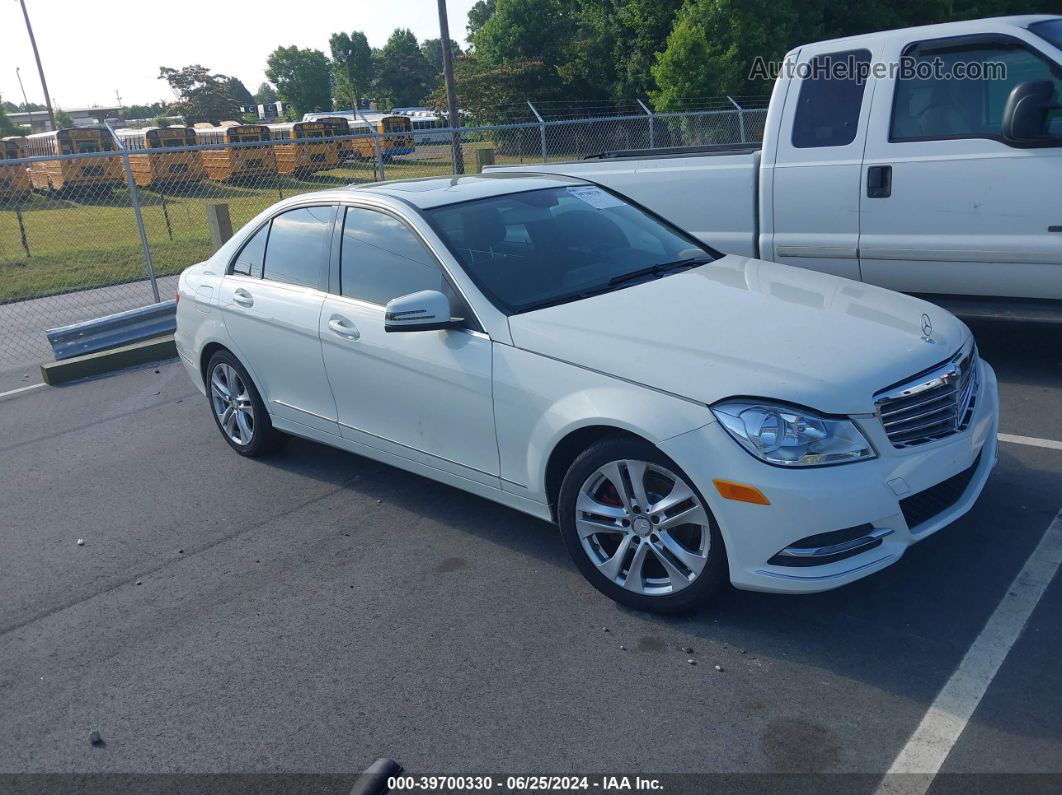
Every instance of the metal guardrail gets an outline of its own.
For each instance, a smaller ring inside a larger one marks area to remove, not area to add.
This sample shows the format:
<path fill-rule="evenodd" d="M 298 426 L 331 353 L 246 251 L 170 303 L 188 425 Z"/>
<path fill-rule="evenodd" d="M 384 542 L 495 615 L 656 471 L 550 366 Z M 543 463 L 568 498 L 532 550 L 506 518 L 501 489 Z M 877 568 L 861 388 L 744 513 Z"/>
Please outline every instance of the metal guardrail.
<path fill-rule="evenodd" d="M 52 347 L 55 360 L 59 361 L 76 356 L 110 349 L 134 342 L 176 332 L 176 300 L 170 300 L 92 320 L 47 330 L 47 337 Z"/>

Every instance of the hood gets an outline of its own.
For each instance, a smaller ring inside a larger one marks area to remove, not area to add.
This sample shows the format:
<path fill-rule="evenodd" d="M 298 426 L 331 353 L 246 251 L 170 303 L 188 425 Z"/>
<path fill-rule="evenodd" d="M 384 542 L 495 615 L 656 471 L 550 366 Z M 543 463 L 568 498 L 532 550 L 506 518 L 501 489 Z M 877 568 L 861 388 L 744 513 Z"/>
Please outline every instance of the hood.
<path fill-rule="evenodd" d="M 951 357 L 971 333 L 959 319 L 933 304 L 878 287 L 800 268 L 731 255 L 691 270 L 589 298 L 509 317 L 515 346 L 707 404 L 736 395 L 782 400 L 833 414 L 873 413 L 873 393 L 902 381 Z M 923 338 L 923 312 L 932 321 L 931 344 Z"/>

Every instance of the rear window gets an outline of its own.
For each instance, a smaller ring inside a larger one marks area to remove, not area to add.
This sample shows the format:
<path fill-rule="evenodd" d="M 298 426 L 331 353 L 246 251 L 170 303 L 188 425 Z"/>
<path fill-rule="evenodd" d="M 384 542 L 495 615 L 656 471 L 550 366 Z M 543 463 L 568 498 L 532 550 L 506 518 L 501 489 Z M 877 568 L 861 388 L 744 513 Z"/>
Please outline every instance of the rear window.
<path fill-rule="evenodd" d="M 862 49 L 815 56 L 807 65 L 809 74 L 802 80 L 793 127 L 792 145 L 799 148 L 837 147 L 849 145 L 855 140 L 871 57 L 869 50 Z"/>
<path fill-rule="evenodd" d="M 329 206 L 302 208 L 286 212 L 274 218 L 269 235 L 264 264 L 264 278 L 293 285 L 315 288 L 319 286 L 322 267 L 328 252 L 332 222 L 335 215 L 335 207 Z"/>

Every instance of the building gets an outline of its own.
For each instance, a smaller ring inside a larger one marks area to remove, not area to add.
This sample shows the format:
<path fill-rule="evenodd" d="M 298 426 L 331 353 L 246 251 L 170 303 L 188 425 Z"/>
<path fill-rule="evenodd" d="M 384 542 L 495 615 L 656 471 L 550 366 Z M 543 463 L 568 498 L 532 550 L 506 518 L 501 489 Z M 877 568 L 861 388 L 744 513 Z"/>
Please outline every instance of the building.
<path fill-rule="evenodd" d="M 61 108 L 73 121 L 75 126 L 83 126 L 103 123 L 107 119 L 121 118 L 123 108 L 118 106 L 98 106 L 85 108 Z M 47 131 L 51 129 L 49 118 L 46 110 L 37 110 L 30 112 L 8 112 L 7 116 L 14 124 L 22 126 L 29 126 L 34 133 Z"/>

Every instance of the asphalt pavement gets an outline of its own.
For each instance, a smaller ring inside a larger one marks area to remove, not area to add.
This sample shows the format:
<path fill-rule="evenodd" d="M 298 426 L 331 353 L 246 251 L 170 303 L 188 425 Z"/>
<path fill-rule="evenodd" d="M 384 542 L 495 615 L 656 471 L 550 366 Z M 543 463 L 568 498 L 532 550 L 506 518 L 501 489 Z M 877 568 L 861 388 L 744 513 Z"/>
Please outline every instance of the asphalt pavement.
<path fill-rule="evenodd" d="M 665 618 L 628 611 L 600 596 L 574 569 L 553 526 L 440 484 L 318 444 L 296 440 L 270 459 L 246 460 L 232 453 L 217 433 L 203 399 L 176 363 L 168 362 L 90 381 L 0 398 L 0 773 L 303 774 L 350 776 L 385 755 L 418 773 L 847 774 L 830 780 L 856 791 L 873 791 L 955 671 L 1062 507 L 1062 449 L 1002 442 L 998 466 L 972 513 L 915 547 L 890 569 L 841 590 L 807 597 L 728 591 L 696 615 Z M 1062 584 L 1054 577 L 944 762 L 933 792 L 971 783 L 960 774 L 1028 774 L 1020 789 L 1057 786 L 1062 774 Z M 1059 328 L 975 323 L 982 354 L 1000 374 L 1002 433 L 1062 441 L 1062 337 Z"/>

